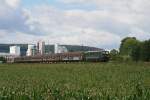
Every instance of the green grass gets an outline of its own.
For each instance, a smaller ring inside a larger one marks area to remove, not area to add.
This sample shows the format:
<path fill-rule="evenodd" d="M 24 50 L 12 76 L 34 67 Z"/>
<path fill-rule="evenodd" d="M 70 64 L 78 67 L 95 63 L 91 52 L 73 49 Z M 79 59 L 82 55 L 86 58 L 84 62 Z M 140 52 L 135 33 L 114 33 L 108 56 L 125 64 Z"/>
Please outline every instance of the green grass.
<path fill-rule="evenodd" d="M 84 64 L 77 63 L 73 64 L 4 64 L 0 65 L 0 100 L 150 100 L 150 63 L 88 63 Z"/>

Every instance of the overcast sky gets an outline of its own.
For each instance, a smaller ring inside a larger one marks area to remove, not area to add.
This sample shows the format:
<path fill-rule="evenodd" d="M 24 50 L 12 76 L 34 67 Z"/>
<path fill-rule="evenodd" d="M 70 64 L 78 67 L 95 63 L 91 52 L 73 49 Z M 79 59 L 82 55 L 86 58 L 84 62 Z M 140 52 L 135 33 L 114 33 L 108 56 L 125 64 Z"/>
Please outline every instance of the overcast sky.
<path fill-rule="evenodd" d="M 55 43 L 66 44 L 72 44 L 92 46 L 109 49 L 114 48 L 118 48 L 121 39 L 128 36 L 132 36 L 136 37 L 141 40 L 150 39 L 150 0 L 0 0 L 0 43 L 35 43 L 39 40 L 45 40 L 46 42 L 51 44 Z"/>

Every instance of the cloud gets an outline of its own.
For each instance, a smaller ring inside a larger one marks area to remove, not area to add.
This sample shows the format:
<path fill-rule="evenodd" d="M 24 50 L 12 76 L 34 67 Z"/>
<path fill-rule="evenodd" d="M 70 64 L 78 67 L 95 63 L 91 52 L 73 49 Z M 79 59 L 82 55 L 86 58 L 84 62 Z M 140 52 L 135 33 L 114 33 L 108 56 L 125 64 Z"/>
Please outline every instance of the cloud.
<path fill-rule="evenodd" d="M 81 10 L 71 10 L 63 11 L 59 9 L 56 8 L 43 5 L 44 6 L 36 7 L 29 12 L 30 16 L 31 16 L 29 21 L 28 19 L 28 23 L 34 27 L 31 28 L 35 29 L 39 29 L 42 33 L 43 31 L 43 35 L 47 35 L 48 39 L 52 42 L 54 43 L 55 42 L 67 44 L 82 44 L 99 46 L 100 47 L 105 45 L 110 47 L 114 43 L 116 47 L 117 42 L 115 40 L 120 41 L 120 36 L 118 36 L 115 34 L 111 32 L 107 31 L 107 26 L 104 25 L 105 22 L 102 20 L 109 18 L 107 14 L 100 14 L 102 13 L 97 14 L 97 11 L 89 12 L 88 12 Z M 102 24 L 103 25 L 99 27 L 100 24 Z M 97 17 L 97 21 L 96 19 Z M 83 39 L 84 37 L 84 41 Z"/>
<path fill-rule="evenodd" d="M 150 8 L 150 4 L 149 0 L 123 0 L 125 1 L 119 0 L 114 0 L 116 1 L 112 0 L 57 0 L 60 2 L 70 5 L 92 5 L 96 6 L 97 9 L 106 10 L 115 11 L 120 12 L 118 11 L 131 12 L 137 13 L 149 12 L 148 8 Z"/>
<path fill-rule="evenodd" d="M 150 33 L 144 32 L 146 31 L 140 30 L 140 29 L 135 27 L 135 28 L 132 29 L 132 31 L 128 36 L 132 37 L 136 37 L 138 39 L 143 40 L 148 39 L 146 40 L 150 39 Z"/>
<path fill-rule="evenodd" d="M 15 8 L 17 8 L 20 3 L 20 0 L 4 0 L 6 4 L 10 7 L 14 9 Z"/>
<path fill-rule="evenodd" d="M 11 34 L 15 33 L 16 32 L 20 32 L 30 34 L 40 34 L 40 32 L 33 30 L 29 27 L 32 27 L 28 24 L 27 23 L 28 19 L 29 21 L 29 17 L 25 9 L 20 6 L 20 0 L 2 0 L 4 1 L 0 1 L 0 30 L 5 30 Z"/>
<path fill-rule="evenodd" d="M 7 17 L 10 15 L 8 14 L 13 14 L 13 11 L 14 13 L 19 6 L 19 2 L 21 1 L 17 0 L 0 0 L 0 17 Z"/>
<path fill-rule="evenodd" d="M 92 29 L 86 29 L 84 30 L 76 32 L 79 34 L 67 35 L 69 36 L 64 35 L 62 35 L 59 37 L 55 36 L 54 35 L 50 41 L 54 43 L 72 44 L 84 45 L 91 46 L 95 46 L 103 48 L 109 48 L 109 49 L 113 47 L 111 46 L 117 47 L 119 43 L 117 42 L 121 40 L 121 38 L 119 36 L 112 34 L 108 32 L 102 31 L 96 31 Z"/>
<path fill-rule="evenodd" d="M 28 22 L 28 24 L 32 25 L 32 28 L 39 29 L 39 26 L 41 31 L 48 34 L 49 32 L 53 33 L 57 34 L 57 33 L 61 34 L 65 32 L 67 33 L 71 33 L 74 31 L 81 29 L 81 30 L 89 28 L 92 29 L 102 31 L 107 31 L 111 33 L 119 34 L 123 34 L 124 31 L 129 30 L 130 25 L 129 27 L 128 23 L 130 23 L 130 19 L 129 21 L 122 21 L 115 19 L 117 18 L 112 16 L 109 13 L 101 11 L 92 11 L 76 10 L 72 10 L 62 11 L 58 9 L 49 7 L 50 6 L 42 6 L 32 9 L 32 11 L 30 13 L 31 18 Z"/>
<path fill-rule="evenodd" d="M 38 39 L 42 39 L 51 43 L 75 44 L 83 44 L 91 46 L 96 46 L 104 48 L 118 48 L 121 39 L 127 36 L 135 36 L 142 40 L 150 38 L 150 28 L 149 30 L 150 22 L 149 18 L 150 12 L 148 9 L 150 8 L 150 2 L 147 0 L 124 0 L 126 1 L 118 0 L 61 0 L 57 0 L 64 5 L 62 6 L 68 6 L 71 8 L 65 9 L 59 7 L 46 4 L 39 4 L 29 8 L 28 9 L 21 7 L 20 2 L 22 1 L 16 0 L 4 0 L 0 2 L 0 36 L 4 36 L 2 40 L 1 38 L 1 42 L 5 41 L 9 42 L 13 41 L 20 42 L 30 42 L 38 40 Z M 71 6 L 75 5 L 88 5 L 96 7 L 90 11 L 85 8 L 81 8 L 70 7 Z"/>

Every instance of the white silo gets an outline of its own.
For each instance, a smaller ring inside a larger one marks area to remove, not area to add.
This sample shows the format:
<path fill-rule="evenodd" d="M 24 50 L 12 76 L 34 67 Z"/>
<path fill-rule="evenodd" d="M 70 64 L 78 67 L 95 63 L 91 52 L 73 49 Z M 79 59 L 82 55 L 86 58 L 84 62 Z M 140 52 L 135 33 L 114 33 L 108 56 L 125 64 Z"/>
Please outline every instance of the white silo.
<path fill-rule="evenodd" d="M 20 46 L 10 46 L 10 54 L 17 56 L 20 56 Z"/>
<path fill-rule="evenodd" d="M 28 45 L 28 49 L 26 53 L 27 56 L 34 56 L 35 54 L 35 45 Z"/>

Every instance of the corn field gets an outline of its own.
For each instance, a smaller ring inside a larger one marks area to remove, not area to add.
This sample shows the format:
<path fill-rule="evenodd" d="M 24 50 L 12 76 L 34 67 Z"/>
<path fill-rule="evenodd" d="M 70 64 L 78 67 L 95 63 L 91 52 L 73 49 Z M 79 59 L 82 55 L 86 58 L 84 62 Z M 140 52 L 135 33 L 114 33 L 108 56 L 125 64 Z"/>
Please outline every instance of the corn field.
<path fill-rule="evenodd" d="M 150 63 L 116 63 L 110 62 L 112 63 L 87 63 L 83 64 L 79 63 L 63 64 L 0 64 L 0 100 L 150 100 Z"/>

